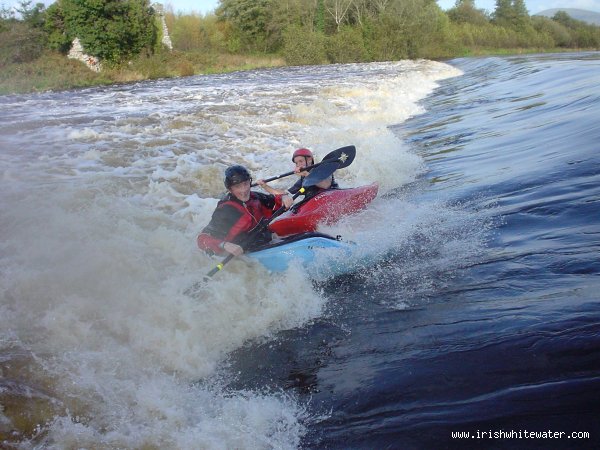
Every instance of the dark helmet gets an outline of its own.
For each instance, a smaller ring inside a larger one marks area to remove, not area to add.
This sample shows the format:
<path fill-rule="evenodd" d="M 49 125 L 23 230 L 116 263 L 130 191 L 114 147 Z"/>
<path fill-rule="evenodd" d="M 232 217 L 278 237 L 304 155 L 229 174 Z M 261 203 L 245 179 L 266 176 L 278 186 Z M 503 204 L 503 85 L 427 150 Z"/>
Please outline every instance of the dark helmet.
<path fill-rule="evenodd" d="M 305 148 L 302 148 L 295 150 L 292 157 L 292 162 L 294 162 L 295 157 L 300 156 L 309 157 L 313 158 L 313 154 L 309 149 Z"/>
<path fill-rule="evenodd" d="M 246 181 L 251 180 L 251 176 L 248 170 L 244 166 L 238 165 L 234 165 L 229 167 L 225 170 L 225 175 L 224 184 L 227 189 L 236 184 Z"/>

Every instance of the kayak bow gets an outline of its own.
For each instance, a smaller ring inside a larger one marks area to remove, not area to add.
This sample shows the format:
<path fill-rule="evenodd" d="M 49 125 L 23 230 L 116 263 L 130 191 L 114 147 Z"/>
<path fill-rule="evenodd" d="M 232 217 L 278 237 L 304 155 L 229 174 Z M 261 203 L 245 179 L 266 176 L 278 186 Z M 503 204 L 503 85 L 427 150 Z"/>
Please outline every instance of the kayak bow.
<path fill-rule="evenodd" d="M 291 210 L 284 213 L 270 223 L 269 227 L 271 231 L 282 237 L 299 233 L 315 231 L 320 224 L 330 225 L 338 221 L 345 216 L 355 213 L 363 209 L 376 197 L 378 190 L 378 184 L 374 183 L 369 185 L 346 189 L 330 189 L 319 193 L 307 201 L 294 206 Z"/>

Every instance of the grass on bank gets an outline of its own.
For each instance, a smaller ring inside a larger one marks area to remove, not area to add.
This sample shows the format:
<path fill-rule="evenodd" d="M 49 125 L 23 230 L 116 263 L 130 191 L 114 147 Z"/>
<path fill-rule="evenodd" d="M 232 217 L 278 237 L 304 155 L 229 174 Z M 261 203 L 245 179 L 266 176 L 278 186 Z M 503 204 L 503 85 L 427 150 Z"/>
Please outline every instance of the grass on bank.
<path fill-rule="evenodd" d="M 110 84 L 134 82 L 143 80 L 229 72 L 234 71 L 283 66 L 285 62 L 282 58 L 275 56 L 265 56 L 195 53 L 166 52 L 153 55 L 149 57 L 140 57 L 124 65 L 104 68 L 100 73 L 93 72 L 81 62 L 69 59 L 59 53 L 47 52 L 33 62 L 4 65 L 0 71 L 0 94 L 14 94 L 49 91 L 56 91 Z"/>
<path fill-rule="evenodd" d="M 68 59 L 58 53 L 48 53 L 32 62 L 16 64 L 8 64 L 0 69 L 0 94 L 36 92 L 107 84 L 111 82 L 106 73 L 96 74 L 80 62 Z"/>

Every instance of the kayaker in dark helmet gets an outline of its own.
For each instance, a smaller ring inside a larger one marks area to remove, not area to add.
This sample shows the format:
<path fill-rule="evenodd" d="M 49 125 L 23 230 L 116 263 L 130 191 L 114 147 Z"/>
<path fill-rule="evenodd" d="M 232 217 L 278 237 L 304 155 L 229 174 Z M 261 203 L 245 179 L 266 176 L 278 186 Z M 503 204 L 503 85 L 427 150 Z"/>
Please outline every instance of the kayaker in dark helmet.
<path fill-rule="evenodd" d="M 274 211 L 283 205 L 287 209 L 294 203 L 289 193 L 272 195 L 251 191 L 252 178 L 248 170 L 244 166 L 234 165 L 226 168 L 224 182 L 228 193 L 218 204 L 209 223 L 198 236 L 197 243 L 200 248 L 205 251 L 220 254 L 229 253 L 239 256 L 246 250 L 252 249 L 272 241 L 272 233 L 267 229 L 262 230 L 248 242 L 248 235 L 258 224 L 263 218 L 267 219 L 271 217 Z"/>
<path fill-rule="evenodd" d="M 302 169 L 315 164 L 314 155 L 308 148 L 300 148 L 295 150 L 292 156 L 292 161 L 295 165 L 294 172 L 300 176 L 299 180 L 286 191 L 274 188 L 270 186 L 262 180 L 257 180 L 257 184 L 259 185 L 268 192 L 274 195 L 288 193 L 294 195 L 301 189 L 304 178 L 310 173 Z M 324 189 L 334 188 L 334 189 L 339 187 L 332 174 L 331 180 L 332 182 L 330 186 Z M 317 191 L 314 188 L 313 191 Z"/>

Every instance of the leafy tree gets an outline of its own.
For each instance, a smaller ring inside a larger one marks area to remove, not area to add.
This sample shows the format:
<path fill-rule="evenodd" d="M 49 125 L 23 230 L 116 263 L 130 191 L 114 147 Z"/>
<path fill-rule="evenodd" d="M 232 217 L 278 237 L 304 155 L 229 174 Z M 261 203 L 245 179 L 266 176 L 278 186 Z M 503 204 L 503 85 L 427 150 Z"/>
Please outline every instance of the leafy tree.
<path fill-rule="evenodd" d="M 576 20 L 563 11 L 559 11 L 553 16 L 553 20 L 558 23 L 567 28 L 572 38 L 571 45 L 580 48 L 598 48 L 600 45 L 600 27 L 588 24 L 582 21 Z"/>
<path fill-rule="evenodd" d="M 520 29 L 522 30 L 531 24 L 529 16 L 523 0 L 496 0 L 496 8 L 493 14 L 493 21 L 498 25 L 514 29 Z"/>
<path fill-rule="evenodd" d="M 322 64 L 327 62 L 325 46 L 325 36 L 321 33 L 296 25 L 292 25 L 285 30 L 284 37 L 284 54 L 287 64 L 292 65 L 303 65 Z"/>
<path fill-rule="evenodd" d="M 514 12 L 512 4 L 512 0 L 496 0 L 495 4 L 496 6 L 492 16 L 495 23 L 499 25 L 509 25 L 513 22 L 514 16 Z"/>
<path fill-rule="evenodd" d="M 68 33 L 65 16 L 60 2 L 55 2 L 49 6 L 46 12 L 46 16 L 45 29 L 48 35 L 48 44 L 49 48 L 56 50 L 64 54 L 68 52 L 75 36 Z"/>
<path fill-rule="evenodd" d="M 7 21 L 14 20 L 14 13 L 12 9 L 7 7 L 2 3 L 1 5 L 0 3 L 0 21 L 4 22 Z"/>
<path fill-rule="evenodd" d="M 329 62 L 336 63 L 344 63 L 359 62 L 367 60 L 368 56 L 366 49 L 364 45 L 363 36 L 359 28 L 348 26 L 344 26 L 341 30 L 328 38 L 326 44 L 326 50 Z"/>
<path fill-rule="evenodd" d="M 4 6 L 4 4 L 0 4 L 0 33 L 9 29 L 9 24 L 15 20 L 14 13 L 12 9 Z"/>
<path fill-rule="evenodd" d="M 3 7 L 0 10 L 0 67 L 12 63 L 18 64 L 31 62 L 40 57 L 46 45 L 47 36 L 43 29 L 45 13 L 43 4 L 39 3 L 31 8 L 31 1 L 21 1 L 15 9 L 21 15 L 18 20 L 13 11 Z"/>
<path fill-rule="evenodd" d="M 524 0 L 513 0 L 513 7 L 515 19 L 514 27 L 520 30 L 524 31 L 531 26 L 531 21 Z"/>
<path fill-rule="evenodd" d="M 339 32 L 342 24 L 348 21 L 350 7 L 353 5 L 354 0 L 324 0 L 324 8 L 334 21 L 336 26 L 336 30 Z"/>
<path fill-rule="evenodd" d="M 529 15 L 524 0 L 513 0 L 513 8 L 516 16 L 519 17 L 526 17 Z"/>
<path fill-rule="evenodd" d="M 447 12 L 449 19 L 456 23 L 469 23 L 477 25 L 486 25 L 489 21 L 489 20 L 484 10 L 478 9 L 475 6 L 474 0 L 457 0 L 454 7 Z"/>
<path fill-rule="evenodd" d="M 422 50 L 440 35 L 444 23 L 445 15 L 434 0 L 391 0 L 386 6 L 384 11 L 374 20 L 373 35 L 373 40 L 370 44 L 373 57 L 377 60 L 395 60 L 405 58 L 416 58 L 422 56 Z"/>
<path fill-rule="evenodd" d="M 116 63 L 137 55 L 144 51 L 151 52 L 156 40 L 158 32 L 154 18 L 155 12 L 150 6 L 149 0 L 57 0 L 56 10 L 52 10 L 50 16 L 51 23 L 48 28 L 52 37 L 51 41 L 53 46 L 63 48 L 64 39 L 59 38 L 61 34 L 70 39 L 75 37 L 79 38 L 86 53 L 100 58 L 109 63 Z"/>
<path fill-rule="evenodd" d="M 270 22 L 268 26 L 270 30 L 284 30 L 288 27 L 294 25 L 303 27 L 312 31 L 324 32 L 326 27 L 326 20 L 323 0 L 276 0 L 272 2 Z"/>
<path fill-rule="evenodd" d="M 307 30 L 314 31 L 318 29 L 318 2 L 321 0 L 279 0 L 272 3 L 269 20 L 266 26 L 267 38 L 267 47 L 269 51 L 276 52 L 281 50 L 285 45 L 285 33 L 288 28 L 292 26 L 298 26 Z"/>
<path fill-rule="evenodd" d="M 318 0 L 317 6 L 315 23 L 315 27 L 318 32 L 324 33 L 325 31 L 325 7 L 324 0 Z"/>
<path fill-rule="evenodd" d="M 242 47 L 248 50 L 254 50 L 269 51 L 268 45 L 269 37 L 268 27 L 271 17 L 271 9 L 273 5 L 273 0 L 219 0 L 219 4 L 216 13 L 220 20 L 229 21 L 233 26 L 235 32 L 233 38 L 239 40 Z"/>
<path fill-rule="evenodd" d="M 567 47 L 571 45 L 572 39 L 568 29 L 564 26 L 556 21 L 544 16 L 534 16 L 532 19 L 533 27 L 538 33 L 538 34 L 547 36 L 553 41 L 548 45 L 552 47 L 556 46 L 561 47 Z"/>
<path fill-rule="evenodd" d="M 45 44 L 45 34 L 40 30 L 36 29 L 21 21 L 13 21 L 6 26 L 3 30 L 0 30 L 0 68 L 10 63 L 26 63 L 36 60 L 42 54 Z"/>
<path fill-rule="evenodd" d="M 45 5 L 42 3 L 36 3 L 35 6 L 31 7 L 32 1 L 30 0 L 23 0 L 19 2 L 19 5 L 15 9 L 22 16 L 22 21 L 32 27 L 32 28 L 43 29 L 44 25 L 45 17 Z"/>
<path fill-rule="evenodd" d="M 568 28 L 575 29 L 578 25 L 576 20 L 574 19 L 564 11 L 560 11 L 556 12 L 552 19 L 557 22 Z"/>
<path fill-rule="evenodd" d="M 179 15 L 170 19 L 168 24 L 170 37 L 176 50 L 190 52 L 197 50 L 202 51 L 207 51 L 211 49 L 211 35 L 213 32 L 214 23 L 208 21 L 197 15 Z"/>

